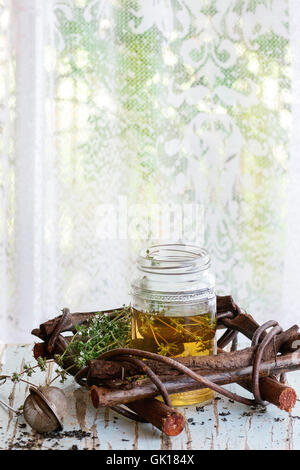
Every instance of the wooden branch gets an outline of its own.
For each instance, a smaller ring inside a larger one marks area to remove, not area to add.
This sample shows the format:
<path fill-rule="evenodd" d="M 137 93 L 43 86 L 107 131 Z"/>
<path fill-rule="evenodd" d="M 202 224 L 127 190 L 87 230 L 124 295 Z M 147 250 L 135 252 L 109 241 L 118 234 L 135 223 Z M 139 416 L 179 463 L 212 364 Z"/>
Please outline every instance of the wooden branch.
<path fill-rule="evenodd" d="M 201 373 L 214 370 L 230 370 L 234 368 L 239 368 L 251 365 L 257 347 L 252 348 L 247 348 L 235 352 L 212 356 L 193 356 L 173 358 L 175 361 L 188 367 L 196 372 Z M 88 361 L 89 368 L 88 385 L 91 385 L 100 381 L 100 380 L 120 378 L 126 376 L 133 376 L 144 373 L 140 368 L 130 363 L 126 363 L 125 357 L 124 362 L 120 363 L 116 361 L 103 360 L 99 359 Z M 144 361 L 157 375 L 169 375 L 173 376 L 180 375 L 180 372 L 163 363 L 148 359 Z"/>
<path fill-rule="evenodd" d="M 296 403 L 297 397 L 295 390 L 292 388 L 276 381 L 270 377 L 261 378 L 259 383 L 260 387 L 260 392 L 263 398 L 267 401 L 273 404 L 282 410 L 290 412 Z"/>
<path fill-rule="evenodd" d="M 124 403 L 138 415 L 160 429 L 167 434 L 171 432 L 178 433 L 184 424 L 183 417 L 171 408 L 152 398 L 159 394 L 154 384 L 148 380 L 137 380 L 130 382 L 127 378 L 145 374 L 138 364 L 125 359 L 120 363 L 111 361 L 109 354 L 104 362 L 102 359 L 90 361 L 81 377 L 85 377 L 88 371 L 87 384 L 92 387 L 91 391 L 92 401 L 100 406 L 113 406 Z M 300 368 L 299 353 L 287 354 L 295 350 L 300 342 L 299 327 L 295 325 L 286 331 L 279 333 L 264 349 L 260 371 L 259 388 L 262 399 L 288 411 L 295 405 L 296 393 L 292 388 L 280 383 L 273 377 L 268 376 Z M 181 370 L 184 371 L 182 365 L 188 367 L 191 371 L 220 385 L 236 382 L 246 389 L 252 391 L 252 365 L 258 346 L 231 353 L 222 352 L 216 356 L 177 358 L 176 361 L 181 364 Z M 62 315 L 40 325 L 40 329 L 36 329 L 31 332 L 46 342 L 34 346 L 34 357 L 53 357 L 64 352 L 69 344 L 69 338 L 62 337 L 61 333 L 67 331 L 75 333 L 77 325 L 86 324 L 98 312 L 76 313 L 71 314 L 65 308 Z M 218 327 L 228 328 L 221 340 L 224 346 L 239 332 L 251 339 L 259 326 L 252 316 L 242 312 L 230 296 L 217 296 L 217 311 Z M 182 376 L 180 371 L 174 369 L 174 364 L 149 359 L 149 354 L 148 359 L 142 362 L 150 367 L 153 372 L 162 378 L 169 393 L 178 393 L 202 388 L 206 386 L 188 376 Z M 64 368 L 70 367 L 69 372 L 74 375 L 79 371 L 73 364 L 72 351 L 68 350 L 64 357 Z M 104 314 L 112 316 L 123 308 L 103 311 Z M 250 400 L 233 395 L 233 399 L 252 404 Z M 111 387 L 96 387 L 101 382 Z M 266 336 L 267 332 L 263 330 L 260 341 Z M 286 355 L 276 358 L 278 351 Z"/>
<path fill-rule="evenodd" d="M 257 346 L 256 346 L 229 353 L 222 351 L 224 353 L 213 356 L 193 356 L 173 358 L 175 361 L 188 367 L 194 371 L 201 374 L 207 370 L 230 370 L 250 366 L 253 361 Z M 145 373 L 140 368 L 126 361 L 121 363 L 114 361 L 96 359 L 88 362 L 89 372 L 86 383 L 90 386 L 98 383 L 102 380 L 121 378 L 125 376 L 133 376 Z M 295 335 L 298 330 L 298 326 L 294 326 L 282 333 L 276 338 L 275 343 L 266 348 L 264 359 L 272 359 L 277 353 L 291 336 Z M 180 375 L 180 372 L 163 363 L 151 360 L 145 360 L 145 363 L 158 375 Z"/>
<path fill-rule="evenodd" d="M 181 363 L 200 375 L 206 376 L 209 371 L 218 370 L 225 371 L 250 366 L 252 363 L 257 347 L 251 347 L 243 350 L 230 353 L 220 350 L 218 356 L 208 356 L 177 358 L 177 362 Z M 122 362 L 122 364 L 107 360 L 94 360 L 89 362 L 89 373 L 87 379 L 88 386 L 97 385 L 104 381 L 111 386 L 115 386 L 118 378 L 138 375 L 144 372 L 131 363 Z M 292 389 L 286 390 L 286 388 L 282 389 L 282 385 L 272 378 L 268 377 L 260 378 L 260 386 L 264 391 L 264 399 L 286 410 L 290 409 L 295 400 L 295 393 Z M 298 340 L 298 326 L 294 326 L 276 337 L 275 342 L 265 349 L 264 357 L 271 359 L 279 351 L 293 349 L 295 341 Z M 169 375 L 173 376 L 180 375 L 180 372 L 165 364 L 150 360 L 145 361 L 157 375 Z M 61 335 L 57 335 L 55 343 L 55 348 L 53 353 L 60 354 L 64 352 L 72 337 L 65 338 Z M 52 357 L 46 347 L 46 343 L 35 344 L 34 350 L 34 354 L 36 358 L 40 356 L 47 357 Z M 78 368 L 73 365 L 73 359 L 66 354 L 64 360 L 64 367 L 69 368 L 69 372 L 74 375 L 78 372 Z M 242 387 L 252 392 L 252 383 L 250 379 L 238 382 Z M 252 320 L 247 319 L 252 325 Z"/>
<path fill-rule="evenodd" d="M 176 436 L 181 433 L 185 426 L 185 418 L 179 411 L 155 399 L 150 398 L 136 401 L 126 405 L 129 409 L 135 412 L 139 416 L 160 430 L 165 434 L 169 436 Z M 91 399 L 94 407 L 97 408 L 99 407 L 98 393 L 93 387 L 90 392 Z"/>
<path fill-rule="evenodd" d="M 130 403 L 140 399 L 153 398 L 158 395 L 158 391 L 154 385 L 147 380 L 138 381 L 132 384 L 131 388 L 126 390 L 119 388 L 115 390 L 104 387 L 93 386 L 94 393 L 98 393 L 99 406 L 112 406 L 118 404 Z M 300 351 L 293 353 L 277 357 L 276 360 L 272 359 L 261 364 L 260 373 L 260 377 L 266 377 L 272 375 L 277 375 L 281 373 L 300 369 Z M 252 366 L 249 366 L 230 371 L 217 371 L 211 372 L 203 371 L 203 375 L 208 379 L 217 384 L 222 385 L 251 379 L 252 371 Z M 172 377 L 169 376 L 161 378 L 169 394 L 178 393 L 204 388 L 202 385 L 189 377 L 184 376 Z M 274 388 L 270 389 L 266 386 L 262 392 L 263 399 L 278 406 L 278 402 L 282 407 L 288 402 L 288 410 L 294 405 L 295 399 L 295 392 L 289 387 L 280 385 L 280 393 L 274 393 Z M 292 390 L 291 395 L 288 400 L 286 395 L 289 393 L 288 389 Z"/>
<path fill-rule="evenodd" d="M 68 322 L 64 323 L 64 328 L 59 332 L 67 332 L 65 331 L 75 332 L 75 327 L 86 323 L 97 313 L 101 312 L 106 315 L 113 316 L 115 312 L 123 311 L 123 308 L 117 308 L 115 309 L 105 310 L 101 310 L 93 312 L 82 312 L 70 313 L 68 317 Z M 36 336 L 44 340 L 45 340 L 51 336 L 56 326 L 61 319 L 62 315 L 51 319 L 40 325 L 39 329 L 34 329 L 31 333 Z"/>
<path fill-rule="evenodd" d="M 177 410 L 164 404 L 164 403 L 154 399 L 148 399 L 136 401 L 127 405 L 130 409 L 145 419 L 154 426 L 159 429 L 165 434 L 169 436 L 176 436 L 181 433 L 185 426 L 185 419 L 183 415 Z"/>

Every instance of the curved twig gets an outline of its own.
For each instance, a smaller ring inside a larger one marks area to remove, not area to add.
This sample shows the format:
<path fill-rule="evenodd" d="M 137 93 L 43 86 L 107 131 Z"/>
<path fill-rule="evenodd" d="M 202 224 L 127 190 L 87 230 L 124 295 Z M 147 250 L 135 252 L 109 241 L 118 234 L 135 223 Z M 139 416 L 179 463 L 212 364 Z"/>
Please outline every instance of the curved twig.
<path fill-rule="evenodd" d="M 169 395 L 165 386 L 159 378 L 152 370 L 151 368 L 140 360 L 130 356 L 125 359 L 122 360 L 127 362 L 131 362 L 141 368 L 154 384 L 155 384 L 159 391 L 166 405 L 171 406 L 172 406 L 172 404 Z"/>

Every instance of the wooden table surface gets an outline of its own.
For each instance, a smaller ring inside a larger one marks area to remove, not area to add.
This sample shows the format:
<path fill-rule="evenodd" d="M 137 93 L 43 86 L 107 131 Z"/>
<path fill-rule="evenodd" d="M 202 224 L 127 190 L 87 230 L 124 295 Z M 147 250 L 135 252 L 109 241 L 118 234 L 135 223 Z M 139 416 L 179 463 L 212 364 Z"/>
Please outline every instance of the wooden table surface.
<path fill-rule="evenodd" d="M 259 408 L 253 409 L 237 403 L 232 403 L 226 398 L 216 397 L 213 403 L 197 410 L 195 406 L 180 408 L 187 420 L 186 428 L 179 436 L 171 438 L 164 436 L 150 424 L 139 424 L 121 417 L 109 409 L 95 410 L 91 405 L 87 391 L 80 388 L 70 376 L 64 384 L 59 384 L 59 379 L 54 384 L 63 388 L 69 401 L 69 412 L 63 431 L 54 436 L 44 436 L 34 432 L 26 425 L 22 416 L 17 417 L 0 404 L 0 449 L 71 449 L 128 450 L 147 449 L 152 450 L 161 449 L 165 450 L 226 449 L 300 449 L 300 402 L 298 401 L 292 412 L 288 414 L 271 405 L 266 410 Z M 21 371 L 25 364 L 35 364 L 32 354 L 32 345 L 0 345 L 0 371 L 2 375 Z M 8 380 L 5 384 L 0 386 L 0 399 L 6 402 L 15 409 L 22 405 L 28 393 L 28 385 L 19 382 L 15 384 Z M 40 386 L 54 377 L 56 365 L 50 363 L 47 373 L 43 373 L 39 370 L 28 380 Z M 300 374 L 296 372 L 289 374 L 289 384 L 300 391 Z M 234 385 L 230 388 L 248 396 L 247 392 Z"/>

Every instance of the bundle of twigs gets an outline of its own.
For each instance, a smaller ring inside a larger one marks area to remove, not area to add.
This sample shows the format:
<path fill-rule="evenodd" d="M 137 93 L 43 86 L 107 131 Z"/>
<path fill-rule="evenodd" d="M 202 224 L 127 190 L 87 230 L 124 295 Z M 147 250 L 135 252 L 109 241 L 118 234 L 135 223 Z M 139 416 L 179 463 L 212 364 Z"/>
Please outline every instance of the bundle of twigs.
<path fill-rule="evenodd" d="M 75 364 L 72 354 L 65 354 L 71 350 L 72 336 L 66 337 L 61 333 L 68 332 L 75 333 L 78 326 L 88 324 L 95 317 L 95 312 L 70 314 L 68 309 L 64 309 L 62 315 L 44 323 L 32 333 L 42 339 L 44 343 L 37 343 L 34 347 L 34 357 L 63 358 L 60 365 L 74 376 L 79 384 L 89 387 L 93 405 L 97 408 L 107 406 L 132 419 L 144 422 L 149 422 L 168 435 L 178 435 L 185 425 L 184 419 L 180 412 L 172 407 L 169 394 L 195 390 L 208 387 L 234 400 L 248 405 L 259 404 L 264 405 L 271 403 L 286 411 L 292 409 L 296 401 L 296 392 L 285 383 L 285 372 L 300 369 L 300 335 L 296 324 L 284 332 L 277 322 L 269 321 L 260 327 L 249 314 L 243 313 L 230 296 L 217 297 L 217 327 L 227 329 L 218 342 L 218 354 L 210 356 L 171 358 L 137 349 L 119 348 L 108 351 L 93 360 L 89 360 L 82 369 Z M 233 393 L 221 386 L 234 382 L 252 392 L 254 396 L 253 401 Z M 251 347 L 236 352 L 237 334 L 241 333 L 252 341 Z M 113 320 L 123 309 L 102 312 Z M 226 352 L 222 349 L 231 342 L 231 352 Z M 163 398 L 164 403 L 154 398 L 159 395 Z"/>

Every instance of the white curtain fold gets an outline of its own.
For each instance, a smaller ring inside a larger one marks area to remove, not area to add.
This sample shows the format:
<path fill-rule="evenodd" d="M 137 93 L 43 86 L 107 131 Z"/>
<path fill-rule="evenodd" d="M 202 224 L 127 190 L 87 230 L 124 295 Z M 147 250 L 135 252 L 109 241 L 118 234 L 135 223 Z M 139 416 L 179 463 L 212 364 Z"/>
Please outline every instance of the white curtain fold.
<path fill-rule="evenodd" d="M 288 165 L 288 189 L 287 194 L 288 202 L 287 207 L 286 230 L 285 252 L 284 259 L 284 274 L 280 320 L 282 319 L 285 324 L 299 323 L 300 319 L 299 302 L 300 270 L 300 213 L 299 209 L 300 193 L 300 160 L 299 156 L 300 140 L 299 126 L 300 122 L 300 38 L 299 30 L 300 12 L 300 6 L 298 0 L 290 0 L 289 4 L 290 12 L 290 37 L 292 64 L 292 79 L 291 83 L 292 109 L 292 117 L 290 151 L 290 159 Z"/>
<path fill-rule="evenodd" d="M 43 290 L 43 278 L 42 273 L 44 260 L 43 238 L 45 226 L 45 185 L 47 170 L 45 139 L 47 130 L 45 107 L 47 96 L 47 84 L 44 63 L 44 53 L 47 42 L 46 12 L 47 8 L 40 2 L 14 0 L 11 4 L 11 18 L 14 31 L 13 43 L 15 55 L 15 94 L 16 98 L 15 145 L 15 245 L 16 254 L 15 277 L 17 290 L 15 308 L 19 315 L 23 313 L 18 322 L 29 324 L 34 324 L 36 312 L 41 310 Z"/>

